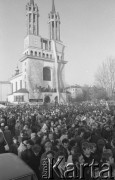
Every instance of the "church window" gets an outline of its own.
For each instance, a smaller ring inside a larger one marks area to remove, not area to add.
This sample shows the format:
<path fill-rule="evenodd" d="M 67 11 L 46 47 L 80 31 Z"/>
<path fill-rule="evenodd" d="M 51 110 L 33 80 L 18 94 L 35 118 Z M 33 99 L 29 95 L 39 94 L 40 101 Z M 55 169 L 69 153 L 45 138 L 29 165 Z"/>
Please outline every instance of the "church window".
<path fill-rule="evenodd" d="M 31 14 L 29 14 L 29 22 L 31 22 Z"/>
<path fill-rule="evenodd" d="M 59 60 L 59 56 L 57 56 L 58 61 Z"/>
<path fill-rule="evenodd" d="M 49 55 L 47 53 L 46 57 L 49 58 Z"/>
<path fill-rule="evenodd" d="M 52 26 L 54 29 L 54 22 L 52 22 Z"/>
<path fill-rule="evenodd" d="M 25 83 L 25 90 L 26 88 L 26 81 Z"/>
<path fill-rule="evenodd" d="M 50 55 L 50 59 L 52 59 L 52 55 Z"/>
<path fill-rule="evenodd" d="M 29 7 L 30 12 L 31 11 L 31 7 Z"/>
<path fill-rule="evenodd" d="M 49 67 L 44 67 L 43 70 L 43 80 L 46 81 L 51 81 L 51 71 Z"/>
<path fill-rule="evenodd" d="M 45 54 L 43 52 L 43 58 L 45 58 Z"/>
<path fill-rule="evenodd" d="M 14 96 L 14 101 L 17 102 L 24 102 L 24 96 Z"/>
<path fill-rule="evenodd" d="M 12 84 L 12 94 L 13 92 L 13 82 Z"/>
<path fill-rule="evenodd" d="M 35 12 L 35 7 L 33 9 Z"/>
<path fill-rule="evenodd" d="M 37 52 L 35 50 L 35 56 L 37 56 Z"/>
<path fill-rule="evenodd" d="M 33 14 L 33 22 L 35 22 L 35 14 Z"/>
<path fill-rule="evenodd" d="M 16 92 L 17 90 L 17 81 L 16 83 Z"/>
<path fill-rule="evenodd" d="M 33 56 L 33 51 L 30 51 L 30 55 Z"/>
<path fill-rule="evenodd" d="M 20 89 L 22 89 L 22 80 L 20 80 Z"/>
<path fill-rule="evenodd" d="M 39 57 L 41 57 L 41 52 L 39 52 Z"/>
<path fill-rule="evenodd" d="M 54 18 L 54 15 L 52 15 L 52 18 Z"/>

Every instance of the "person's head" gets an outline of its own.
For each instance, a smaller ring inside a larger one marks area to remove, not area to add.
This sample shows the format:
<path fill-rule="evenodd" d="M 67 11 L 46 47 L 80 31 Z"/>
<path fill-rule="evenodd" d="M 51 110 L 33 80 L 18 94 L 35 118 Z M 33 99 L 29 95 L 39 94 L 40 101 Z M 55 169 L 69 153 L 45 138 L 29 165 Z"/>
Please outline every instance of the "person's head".
<path fill-rule="evenodd" d="M 5 126 L 5 130 L 8 130 L 8 126 Z"/>
<path fill-rule="evenodd" d="M 31 133 L 31 140 L 33 140 L 33 142 L 36 138 L 36 133 Z"/>
<path fill-rule="evenodd" d="M 47 158 L 50 159 L 54 158 L 55 154 L 53 151 L 48 151 L 46 154 Z"/>
<path fill-rule="evenodd" d="M 81 138 L 82 136 L 83 138 L 85 131 L 83 128 L 79 128 L 78 130 L 78 134 Z"/>
<path fill-rule="evenodd" d="M 48 137 L 51 142 L 53 139 L 54 139 L 53 134 L 54 133 L 49 133 Z"/>
<path fill-rule="evenodd" d="M 20 137 L 23 138 L 24 136 L 24 132 L 22 130 L 20 133 Z"/>
<path fill-rule="evenodd" d="M 113 164 L 114 162 L 114 160 L 113 155 L 111 150 L 105 150 L 107 151 L 103 152 L 102 156 L 102 160 L 104 163 Z"/>
<path fill-rule="evenodd" d="M 4 128 L 5 124 L 3 123 L 1 123 L 1 129 L 4 130 Z"/>
<path fill-rule="evenodd" d="M 91 133 L 89 132 L 85 132 L 84 135 L 84 139 L 86 140 L 90 140 L 91 136 Z"/>
<path fill-rule="evenodd" d="M 90 143 L 90 145 L 91 153 L 95 153 L 95 152 L 97 148 L 95 143 Z"/>
<path fill-rule="evenodd" d="M 77 146 L 76 148 L 74 145 L 71 149 L 71 154 L 74 155 L 76 151 Z"/>
<path fill-rule="evenodd" d="M 51 121 L 51 125 L 53 128 L 54 124 L 54 121 Z"/>
<path fill-rule="evenodd" d="M 36 144 L 32 146 L 32 150 L 36 156 L 37 155 L 40 153 L 41 150 L 41 147 L 37 144 Z"/>
<path fill-rule="evenodd" d="M 34 144 L 34 143 L 31 139 L 27 141 L 27 149 L 31 149 Z"/>
<path fill-rule="evenodd" d="M 61 124 L 62 122 L 60 118 L 58 121 L 61 126 Z"/>
<path fill-rule="evenodd" d="M 16 144 L 17 144 L 18 141 L 16 137 L 13 137 L 13 143 Z"/>
<path fill-rule="evenodd" d="M 91 152 L 90 145 L 88 142 L 83 142 L 82 145 L 82 150 L 84 155 L 89 156 L 90 156 Z"/>
<path fill-rule="evenodd" d="M 57 135 L 58 132 L 58 129 L 59 128 L 55 127 L 54 130 L 54 131 Z"/>
<path fill-rule="evenodd" d="M 53 145 L 59 149 L 60 147 L 60 142 L 57 138 L 54 143 L 55 144 Z"/>
<path fill-rule="evenodd" d="M 30 129 L 29 128 L 27 124 L 26 124 L 23 129 L 26 130 Z"/>
<path fill-rule="evenodd" d="M 45 152 L 51 151 L 52 147 L 52 143 L 49 141 L 48 141 L 44 144 L 45 150 Z"/>
<path fill-rule="evenodd" d="M 22 139 L 22 143 L 27 149 L 27 144 L 28 138 L 23 137 Z"/>
<path fill-rule="evenodd" d="M 68 148 L 69 144 L 69 143 L 68 139 L 63 139 L 62 142 L 63 147 L 66 149 Z"/>

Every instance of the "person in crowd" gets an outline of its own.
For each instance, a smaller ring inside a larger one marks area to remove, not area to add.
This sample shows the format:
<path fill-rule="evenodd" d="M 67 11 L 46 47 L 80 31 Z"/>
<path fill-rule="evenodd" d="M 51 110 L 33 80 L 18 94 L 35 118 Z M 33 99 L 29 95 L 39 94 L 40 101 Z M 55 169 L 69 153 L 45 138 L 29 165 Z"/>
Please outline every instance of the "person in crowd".
<path fill-rule="evenodd" d="M 90 144 L 87 142 L 83 142 L 82 145 L 82 152 L 85 162 L 86 163 L 91 164 L 91 163 L 93 159 L 91 152 Z"/>
<path fill-rule="evenodd" d="M 10 152 L 16 155 L 18 155 L 18 151 L 19 143 L 17 137 L 13 137 L 13 142 L 10 147 Z"/>
<path fill-rule="evenodd" d="M 4 130 L 3 134 L 4 132 L 4 135 L 5 139 L 8 144 L 9 147 L 9 149 L 12 143 L 12 136 L 11 132 L 8 127 L 9 126 L 5 126 Z"/>
<path fill-rule="evenodd" d="M 60 151 L 62 151 L 64 153 L 65 157 L 65 159 L 66 163 L 69 155 L 70 155 L 69 144 L 69 140 L 65 138 L 65 139 L 62 140 L 62 146 L 60 147 Z"/>
<path fill-rule="evenodd" d="M 18 148 L 18 156 L 21 157 L 23 150 L 24 152 L 27 148 L 27 142 L 28 138 L 23 137 L 21 142 Z"/>

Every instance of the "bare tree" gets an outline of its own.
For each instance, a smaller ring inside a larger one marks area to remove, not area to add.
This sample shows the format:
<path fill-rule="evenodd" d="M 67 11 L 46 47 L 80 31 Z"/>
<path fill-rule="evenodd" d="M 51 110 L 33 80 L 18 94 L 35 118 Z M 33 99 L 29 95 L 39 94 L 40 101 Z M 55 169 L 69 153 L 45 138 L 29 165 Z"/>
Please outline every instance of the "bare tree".
<path fill-rule="evenodd" d="M 99 86 L 105 89 L 106 89 L 107 92 L 110 97 L 113 97 L 115 90 L 115 59 L 113 58 L 109 58 L 104 62 L 102 63 L 100 67 L 99 67 L 95 76 L 96 82 Z"/>

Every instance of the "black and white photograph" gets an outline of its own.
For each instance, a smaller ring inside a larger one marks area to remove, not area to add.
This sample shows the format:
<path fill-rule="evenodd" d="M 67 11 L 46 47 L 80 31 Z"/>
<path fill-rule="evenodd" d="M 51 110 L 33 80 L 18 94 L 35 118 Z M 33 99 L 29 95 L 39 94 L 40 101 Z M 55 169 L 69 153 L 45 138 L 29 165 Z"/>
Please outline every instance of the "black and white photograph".
<path fill-rule="evenodd" d="M 96 180 L 110 180 L 115 179 L 115 0 L 0 0 L 0 180 Z"/>

